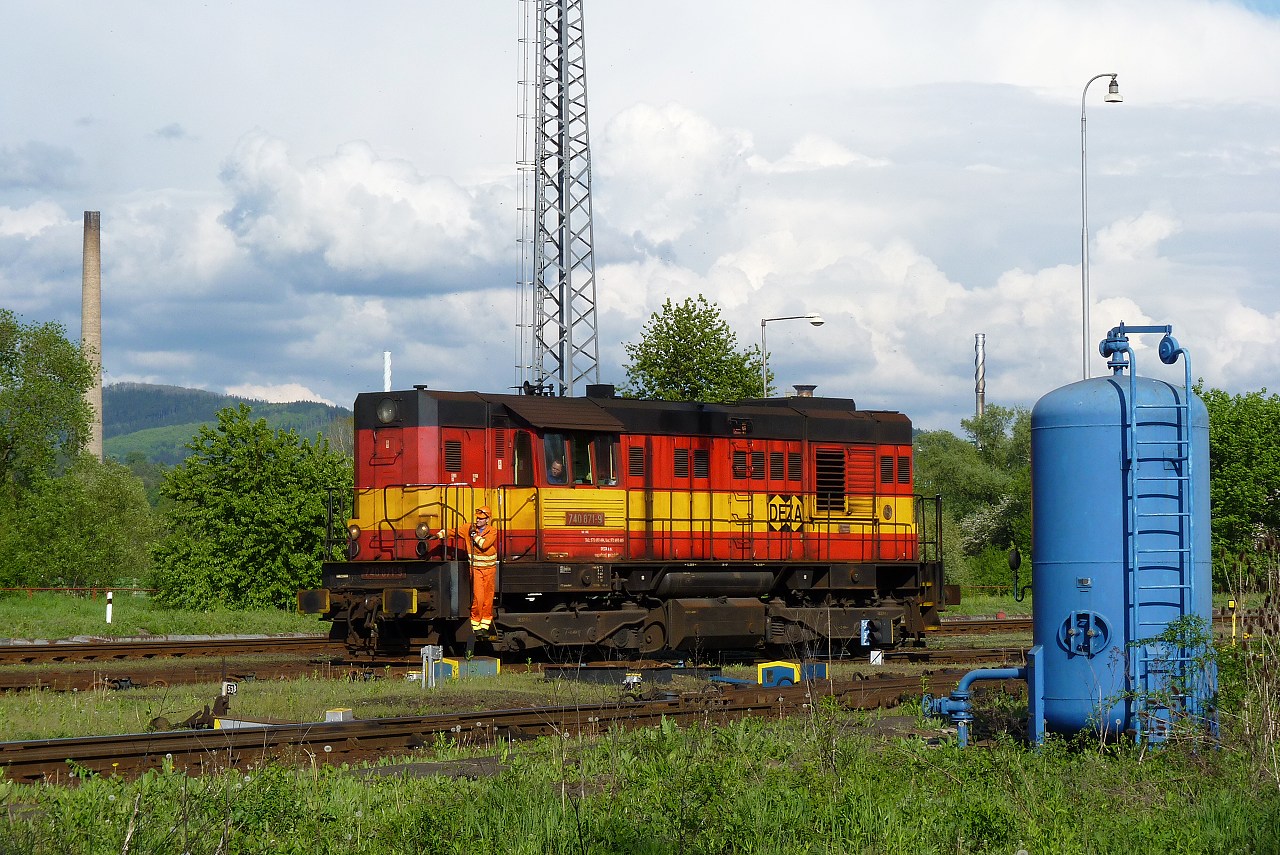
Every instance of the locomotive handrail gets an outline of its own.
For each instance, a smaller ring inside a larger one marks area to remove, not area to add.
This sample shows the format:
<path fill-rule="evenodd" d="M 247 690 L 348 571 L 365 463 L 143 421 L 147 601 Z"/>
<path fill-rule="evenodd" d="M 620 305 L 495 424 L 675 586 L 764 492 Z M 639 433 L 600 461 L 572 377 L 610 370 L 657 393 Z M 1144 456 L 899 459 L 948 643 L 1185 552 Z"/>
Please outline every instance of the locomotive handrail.
<path fill-rule="evenodd" d="M 869 561 L 903 558 L 902 553 L 884 549 L 890 543 L 906 545 L 905 535 L 914 534 L 914 543 L 909 544 L 919 561 L 938 561 L 941 557 L 941 497 L 911 494 L 912 513 L 892 520 L 854 512 L 812 511 L 816 490 L 794 492 L 807 509 L 800 529 L 773 529 L 753 505 L 769 492 L 742 492 L 745 516 L 694 513 L 692 505 L 678 520 L 669 515 L 639 515 L 632 495 L 622 503 L 623 519 L 620 526 L 623 545 L 619 557 L 639 558 L 635 538 L 649 536 L 669 542 L 679 538 L 707 545 L 707 552 L 689 555 L 692 560 L 832 561 L 830 536 L 842 526 L 854 526 L 865 531 Z M 398 554 L 395 543 L 419 539 L 414 528 L 401 525 L 414 515 L 438 518 L 431 528 L 453 528 L 469 521 L 469 510 L 482 503 L 475 495 L 477 487 L 465 482 L 415 482 L 354 489 L 353 498 L 378 494 L 375 549 Z M 509 483 L 489 487 L 499 495 L 496 503 L 501 555 L 505 561 L 545 555 L 542 487 Z M 713 547 L 712 533 L 737 523 L 743 529 L 738 535 L 765 549 L 739 555 Z M 508 523 L 532 505 L 533 531 L 528 544 L 509 536 Z M 330 488 L 326 544 L 331 550 L 345 541 L 338 531 L 336 488 Z M 426 501 L 396 505 L 392 499 L 427 491 L 435 491 Z M 522 509 L 511 506 L 516 493 L 527 491 Z M 875 507 L 881 498 L 858 495 Z M 445 544 L 446 553 L 464 551 L 452 544 Z M 422 515 L 423 508 L 436 507 L 438 514 Z M 669 488 L 659 491 L 673 497 L 681 492 Z"/>
<path fill-rule="evenodd" d="M 350 493 L 346 488 L 339 486 L 328 486 L 324 488 L 326 492 L 326 531 L 324 547 L 326 557 L 332 556 L 339 546 L 346 545 L 346 526 L 345 521 L 341 527 L 343 534 L 340 536 L 336 534 L 335 525 L 335 520 L 339 518 L 335 507 L 338 495 L 345 497 Z M 345 513 L 348 504 L 343 500 L 341 508 L 344 512 L 340 518 L 344 520 L 350 516 Z"/>

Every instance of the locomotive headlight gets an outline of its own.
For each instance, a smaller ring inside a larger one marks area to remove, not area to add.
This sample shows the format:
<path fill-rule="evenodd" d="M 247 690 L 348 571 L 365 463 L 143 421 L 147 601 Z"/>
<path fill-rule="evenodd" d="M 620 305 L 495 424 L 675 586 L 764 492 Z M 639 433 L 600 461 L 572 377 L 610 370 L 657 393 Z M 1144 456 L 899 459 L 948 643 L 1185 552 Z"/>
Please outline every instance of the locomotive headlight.
<path fill-rule="evenodd" d="M 353 523 L 348 526 L 347 529 L 348 539 L 354 542 L 358 540 L 361 533 L 361 530 L 359 526 Z"/>
<path fill-rule="evenodd" d="M 430 526 L 424 522 L 420 522 L 416 527 L 416 535 L 419 540 L 427 540 L 432 534 Z"/>
<path fill-rule="evenodd" d="M 384 424 L 388 424 L 396 420 L 397 416 L 397 406 L 395 400 L 389 397 L 380 400 L 376 407 L 376 415 L 380 423 Z"/>

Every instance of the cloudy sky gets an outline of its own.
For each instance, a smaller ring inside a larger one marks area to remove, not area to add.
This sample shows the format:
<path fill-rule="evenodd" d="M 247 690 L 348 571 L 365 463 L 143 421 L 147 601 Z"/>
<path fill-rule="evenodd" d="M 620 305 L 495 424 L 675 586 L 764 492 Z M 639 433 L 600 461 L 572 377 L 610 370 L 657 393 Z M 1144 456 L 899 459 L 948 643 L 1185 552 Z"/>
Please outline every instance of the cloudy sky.
<path fill-rule="evenodd" d="M 1082 375 L 1080 110 L 1083 85 L 1095 74 L 1117 72 L 1124 104 L 1104 104 L 1105 78 L 1087 91 L 1092 341 L 1116 324 L 1171 324 L 1207 385 L 1235 392 L 1280 387 L 1280 11 L 1275 3 L 1218 0 L 887 2 L 852 0 L 586 0 L 586 19 L 602 381 L 623 381 L 624 349 L 664 300 L 703 294 L 718 304 L 744 347 L 759 342 L 760 318 L 821 312 L 827 324 L 770 323 L 767 339 L 778 387 L 815 382 L 819 392 L 910 414 L 920 427 L 956 429 L 974 407 L 974 334 L 986 334 L 986 402 L 1021 406 Z M 518 227 L 515 207 L 520 8 L 518 0 L 212 3 L 4 1 L 0 18 L 0 304 L 31 322 L 57 320 L 78 338 L 83 211 L 101 210 L 105 382 L 159 382 L 280 400 L 311 398 L 349 405 L 358 391 L 382 388 L 383 351 L 393 352 L 395 386 L 504 391 L 517 379 Z M 1140 372 L 1168 376 L 1149 349 L 1138 353 Z"/>

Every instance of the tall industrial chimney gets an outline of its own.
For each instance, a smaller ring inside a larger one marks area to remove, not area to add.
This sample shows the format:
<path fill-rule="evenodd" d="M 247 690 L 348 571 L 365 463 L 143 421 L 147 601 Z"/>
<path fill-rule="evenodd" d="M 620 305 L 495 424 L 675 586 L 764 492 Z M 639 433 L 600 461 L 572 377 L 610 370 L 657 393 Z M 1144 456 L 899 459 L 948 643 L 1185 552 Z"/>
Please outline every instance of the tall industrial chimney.
<path fill-rule="evenodd" d="M 84 211 L 82 294 L 82 323 L 81 342 L 85 357 L 93 368 L 94 376 L 93 383 L 85 395 L 92 412 L 91 429 L 86 451 L 99 461 L 103 460 L 102 351 L 101 312 L 101 280 L 100 211 Z"/>
<path fill-rule="evenodd" d="M 975 393 L 976 397 L 975 408 L 976 417 L 980 419 L 984 415 L 985 409 L 985 334 L 978 332 L 975 336 Z"/>

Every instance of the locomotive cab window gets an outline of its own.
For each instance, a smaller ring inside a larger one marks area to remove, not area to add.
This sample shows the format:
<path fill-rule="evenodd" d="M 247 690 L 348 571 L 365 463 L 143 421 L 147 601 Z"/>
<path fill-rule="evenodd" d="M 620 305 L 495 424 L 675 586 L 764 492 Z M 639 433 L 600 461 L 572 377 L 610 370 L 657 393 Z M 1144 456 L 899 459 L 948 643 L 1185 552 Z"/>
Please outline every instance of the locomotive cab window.
<path fill-rule="evenodd" d="M 545 471 L 547 482 L 551 484 L 563 484 L 572 483 L 569 468 L 569 459 L 566 453 L 568 442 L 563 434 L 549 434 L 543 436 L 543 445 L 545 457 Z"/>
<path fill-rule="evenodd" d="M 618 473 L 619 439 L 616 435 L 575 433 L 547 433 L 543 438 L 547 479 L 550 484 L 612 485 L 617 483 Z"/>
<path fill-rule="evenodd" d="M 589 485 L 594 483 L 589 444 L 580 440 L 576 442 L 570 441 L 572 465 L 571 470 L 573 483 L 578 484 Z"/>
<path fill-rule="evenodd" d="M 619 441 L 616 436 L 606 435 L 597 435 L 591 439 L 592 455 L 595 465 L 596 483 L 603 485 L 617 485 L 618 477 L 617 461 Z"/>
<path fill-rule="evenodd" d="M 531 486 L 534 482 L 532 441 L 530 435 L 522 430 L 515 434 L 512 472 L 515 486 Z"/>

